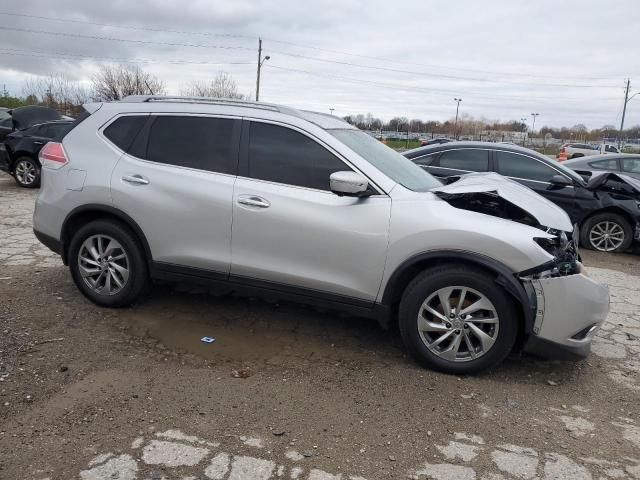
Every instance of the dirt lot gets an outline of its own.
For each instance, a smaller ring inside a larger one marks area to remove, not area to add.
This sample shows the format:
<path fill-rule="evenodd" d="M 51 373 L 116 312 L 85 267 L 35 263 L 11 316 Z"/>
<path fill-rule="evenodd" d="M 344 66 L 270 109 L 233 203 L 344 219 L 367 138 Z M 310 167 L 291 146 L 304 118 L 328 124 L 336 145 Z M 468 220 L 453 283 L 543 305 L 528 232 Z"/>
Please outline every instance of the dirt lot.
<path fill-rule="evenodd" d="M 612 311 L 587 360 L 577 363 L 546 362 L 527 357 L 512 357 L 502 367 L 480 376 L 460 378 L 423 370 L 406 358 L 397 333 L 382 331 L 375 323 L 287 304 L 270 304 L 257 300 L 212 295 L 202 290 L 162 286 L 135 308 L 114 311 L 96 307 L 80 295 L 58 258 L 37 243 L 31 232 L 31 215 L 36 192 L 18 189 L 4 173 L 0 178 L 0 479 L 269 479 L 374 479 L 395 478 L 472 479 L 531 478 L 560 479 L 640 478 L 640 256 L 585 254 L 592 276 L 611 285 Z M 204 334 L 217 339 L 208 345 L 199 340 Z"/>

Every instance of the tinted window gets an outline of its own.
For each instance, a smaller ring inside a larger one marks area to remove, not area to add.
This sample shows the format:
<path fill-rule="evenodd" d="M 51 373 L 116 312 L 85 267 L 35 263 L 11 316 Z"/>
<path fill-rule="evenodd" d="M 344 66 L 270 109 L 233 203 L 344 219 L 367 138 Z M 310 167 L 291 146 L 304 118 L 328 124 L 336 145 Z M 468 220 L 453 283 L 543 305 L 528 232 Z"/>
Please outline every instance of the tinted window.
<path fill-rule="evenodd" d="M 608 160 L 602 160 L 594 162 L 589 163 L 590 166 L 595 169 L 606 170 L 618 170 L 618 166 L 617 161 L 618 160 L 612 159 Z"/>
<path fill-rule="evenodd" d="M 33 136 L 37 136 L 42 135 L 43 132 L 46 127 L 47 126 L 37 125 L 26 129 L 22 132 L 26 135 Z"/>
<path fill-rule="evenodd" d="M 58 139 L 62 137 L 71 128 L 71 124 L 64 123 L 62 124 L 56 124 L 48 125 L 42 135 L 48 138 L 54 139 Z"/>
<path fill-rule="evenodd" d="M 144 124 L 148 117 L 147 115 L 134 115 L 130 116 L 124 116 L 117 119 L 104 130 L 104 135 L 114 144 L 124 151 L 128 151 L 129 147 Z"/>
<path fill-rule="evenodd" d="M 640 173 L 640 158 L 634 158 L 630 159 L 626 158 L 628 159 L 622 159 L 622 170 L 626 172 L 635 173 Z"/>
<path fill-rule="evenodd" d="M 231 173 L 237 163 L 238 140 L 235 133 L 239 120 L 206 117 L 188 116 L 158 116 L 153 123 L 149 133 L 148 148 L 146 158 L 155 162 L 221 173 Z"/>
<path fill-rule="evenodd" d="M 460 150 L 453 150 L 444 152 L 439 159 L 439 166 L 445 168 L 464 170 L 469 171 L 484 172 L 488 171 L 488 151 L 484 150 L 466 149 L 462 149 Z"/>
<path fill-rule="evenodd" d="M 411 158 L 412 161 L 418 165 L 422 166 L 426 166 L 430 165 L 438 154 L 434 153 L 435 154 L 432 154 L 415 158 Z"/>
<path fill-rule="evenodd" d="M 605 149 L 606 152 L 619 153 L 616 147 L 611 146 L 606 144 Z"/>
<path fill-rule="evenodd" d="M 263 123 L 255 122 L 251 124 L 249 146 L 249 177 L 258 179 L 322 190 L 330 190 L 329 176 L 334 172 L 351 170 L 347 165 L 315 141 L 300 133 L 284 127 Z"/>
<path fill-rule="evenodd" d="M 533 158 L 526 156 L 509 152 L 496 151 L 497 169 L 502 175 L 524 179 L 542 181 L 548 182 L 552 176 L 559 174 L 556 170 Z"/>
<path fill-rule="evenodd" d="M 0 122 L 0 127 L 12 128 L 12 118 L 10 117 L 8 118 L 6 118 L 1 121 Z"/>

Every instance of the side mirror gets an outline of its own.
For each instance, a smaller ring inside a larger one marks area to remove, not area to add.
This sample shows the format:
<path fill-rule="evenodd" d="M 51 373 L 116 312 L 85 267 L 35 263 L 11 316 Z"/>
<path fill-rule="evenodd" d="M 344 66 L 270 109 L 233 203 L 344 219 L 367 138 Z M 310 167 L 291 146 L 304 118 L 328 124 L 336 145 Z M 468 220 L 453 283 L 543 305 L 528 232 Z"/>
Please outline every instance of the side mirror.
<path fill-rule="evenodd" d="M 330 175 L 330 188 L 332 192 L 339 196 L 346 196 L 359 197 L 368 196 L 368 180 L 358 173 L 350 171 L 338 171 L 340 172 L 335 172 Z"/>
<path fill-rule="evenodd" d="M 559 174 L 558 174 L 551 177 L 550 182 L 552 185 L 561 187 L 565 186 L 569 186 L 573 184 L 570 180 L 564 176 Z"/>

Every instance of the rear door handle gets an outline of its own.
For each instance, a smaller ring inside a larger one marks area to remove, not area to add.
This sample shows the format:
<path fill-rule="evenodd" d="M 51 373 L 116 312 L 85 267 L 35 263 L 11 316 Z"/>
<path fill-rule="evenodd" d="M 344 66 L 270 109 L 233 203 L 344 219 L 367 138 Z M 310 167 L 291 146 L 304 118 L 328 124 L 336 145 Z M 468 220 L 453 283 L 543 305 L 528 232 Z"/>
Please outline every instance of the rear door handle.
<path fill-rule="evenodd" d="M 266 208 L 270 207 L 270 202 L 263 198 L 258 196 L 252 195 L 240 195 L 237 200 L 238 204 L 255 207 L 262 208 Z"/>
<path fill-rule="evenodd" d="M 33 144 L 38 145 L 42 145 L 45 143 L 41 141 L 33 141 Z"/>
<path fill-rule="evenodd" d="M 148 179 L 145 177 L 141 175 L 137 174 L 127 174 L 122 177 L 122 180 L 128 183 L 142 185 L 146 185 L 150 183 Z"/>

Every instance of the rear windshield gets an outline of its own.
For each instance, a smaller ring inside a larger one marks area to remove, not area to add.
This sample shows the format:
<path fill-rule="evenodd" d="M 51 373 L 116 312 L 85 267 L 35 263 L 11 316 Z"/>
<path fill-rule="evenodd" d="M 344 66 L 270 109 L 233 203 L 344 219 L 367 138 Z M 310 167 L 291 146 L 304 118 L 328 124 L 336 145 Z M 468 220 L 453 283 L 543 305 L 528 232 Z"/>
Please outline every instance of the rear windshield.
<path fill-rule="evenodd" d="M 440 181 L 411 161 L 366 133 L 356 129 L 329 129 L 328 132 L 374 166 L 392 180 L 413 191 L 423 192 L 442 185 Z"/>

